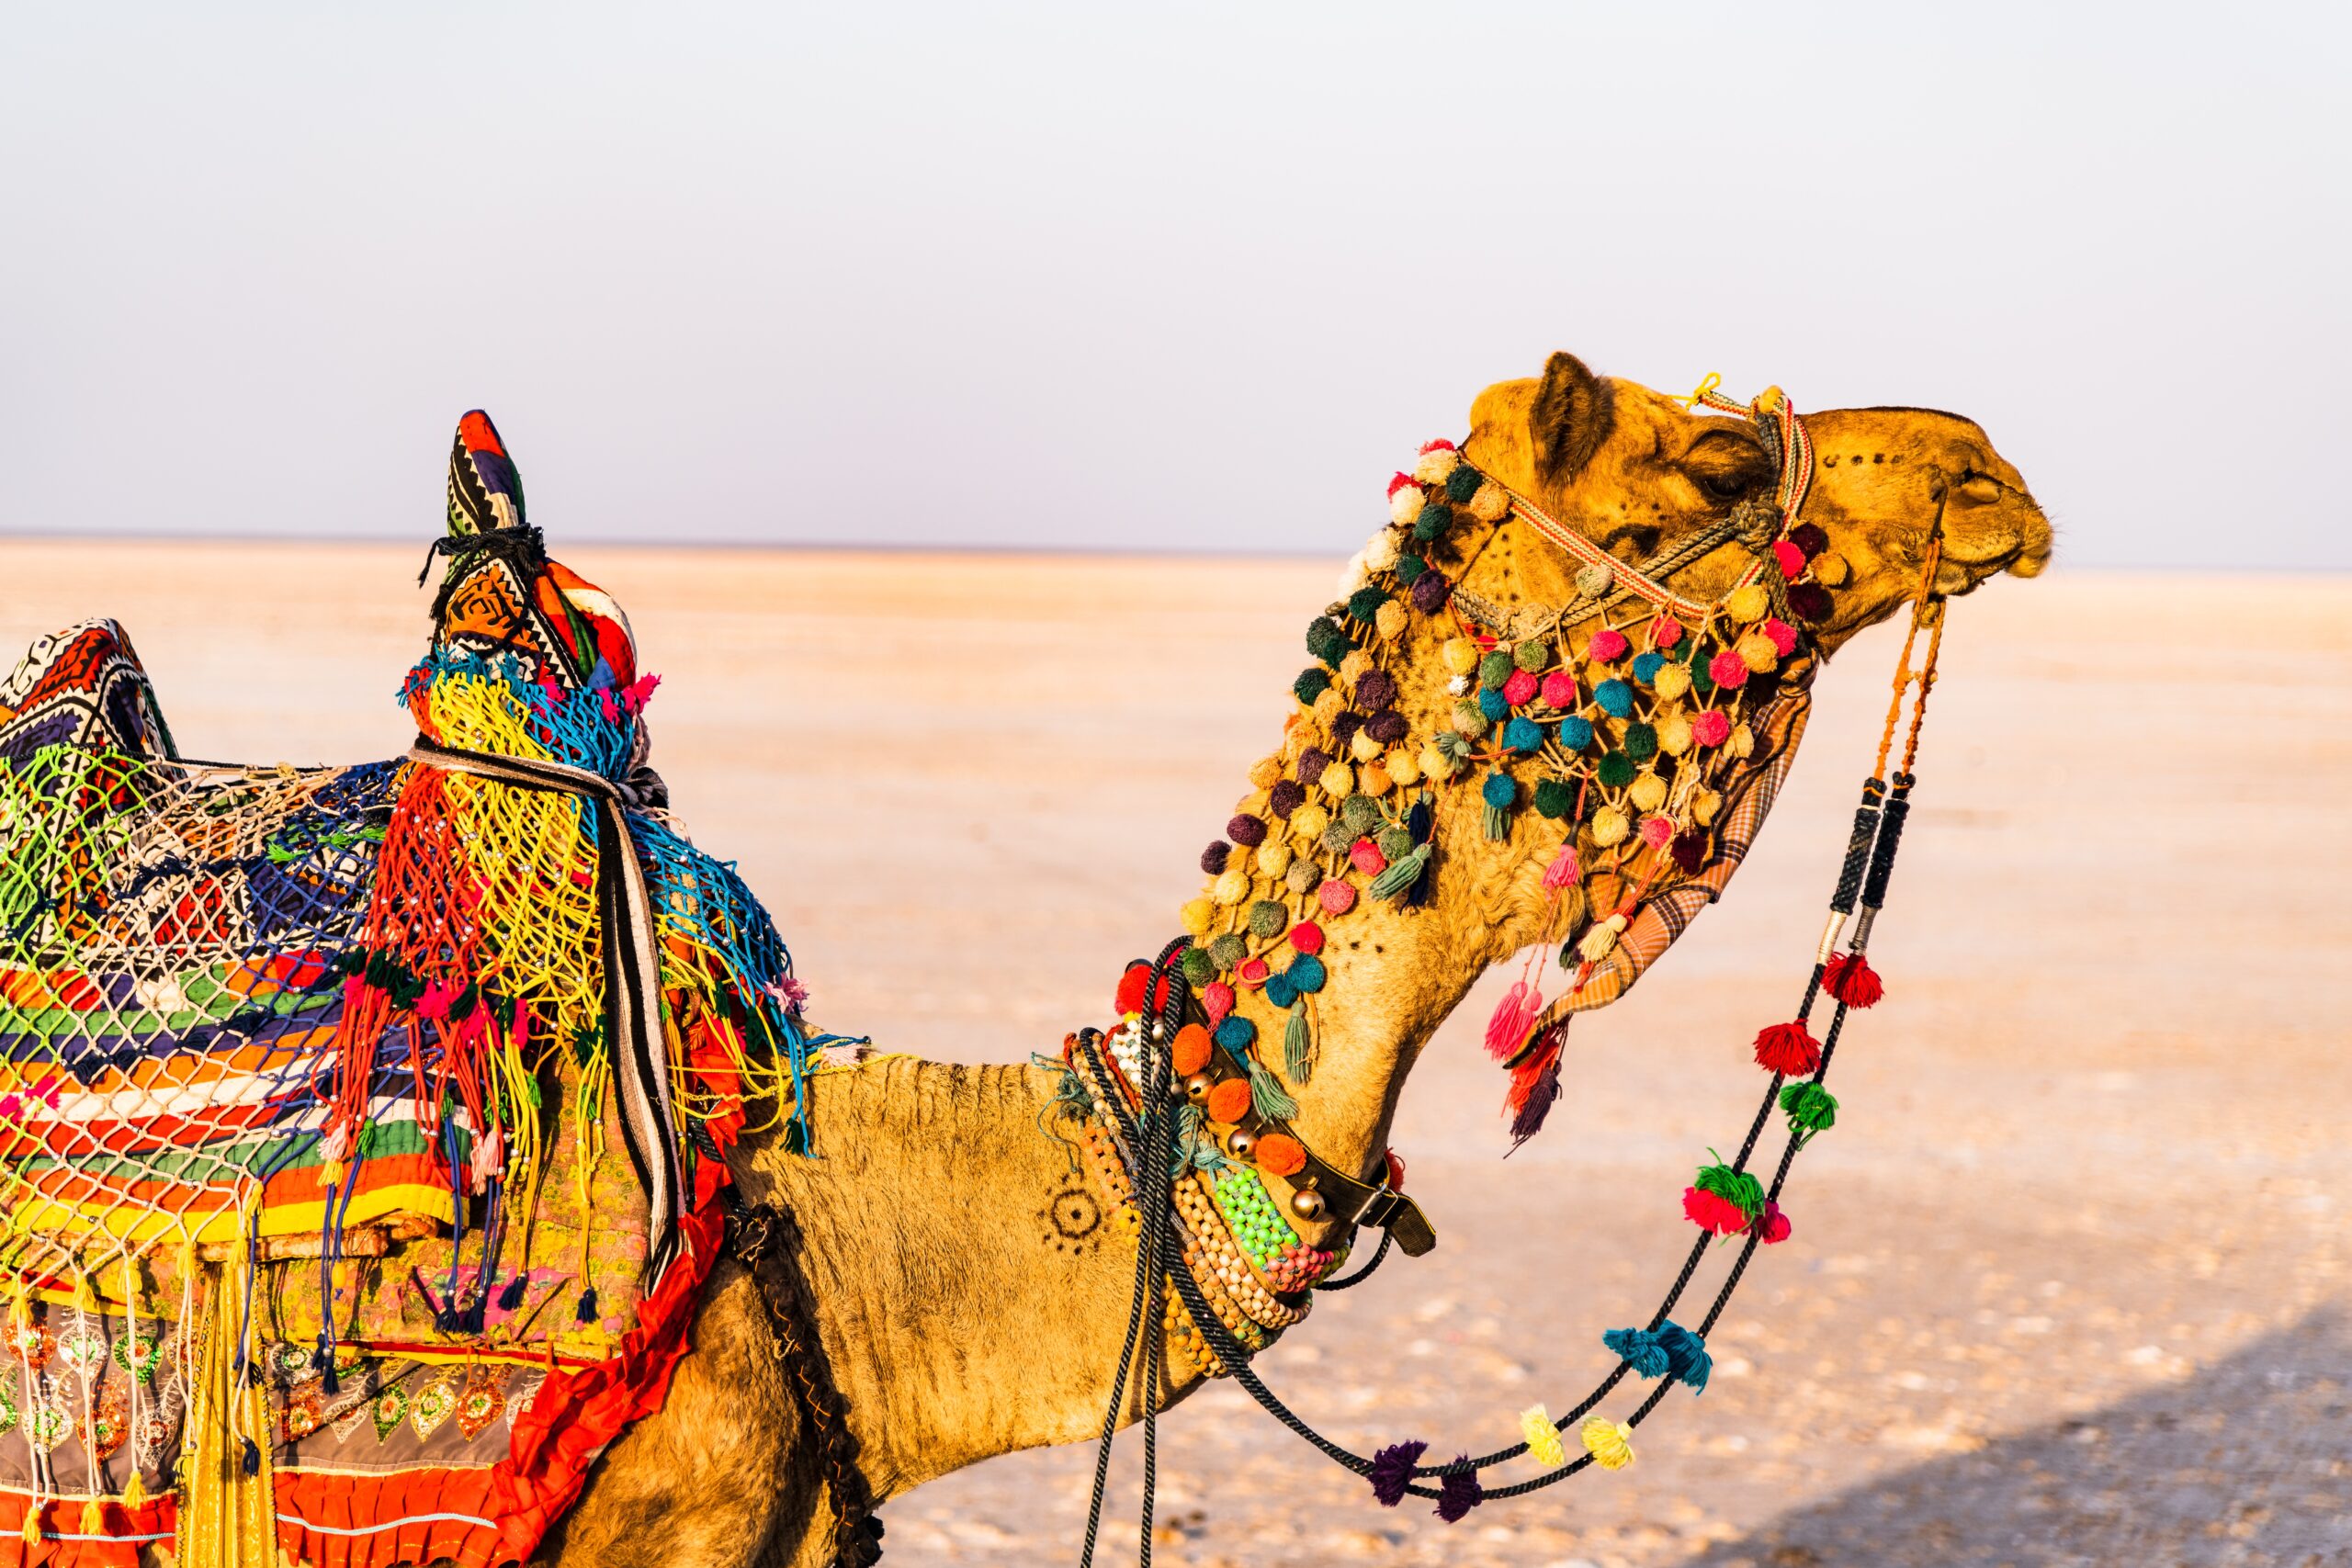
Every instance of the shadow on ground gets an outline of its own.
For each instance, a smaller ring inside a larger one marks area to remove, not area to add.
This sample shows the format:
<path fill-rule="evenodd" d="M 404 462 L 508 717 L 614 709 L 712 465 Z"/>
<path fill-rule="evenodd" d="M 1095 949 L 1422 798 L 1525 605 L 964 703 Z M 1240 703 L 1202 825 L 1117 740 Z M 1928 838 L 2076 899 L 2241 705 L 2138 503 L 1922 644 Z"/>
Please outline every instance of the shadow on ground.
<path fill-rule="evenodd" d="M 1981 1450 L 1922 1465 L 1778 1518 L 1765 1529 L 1689 1559 L 1684 1568 L 1871 1568 L 1889 1563 L 2026 1568 L 2291 1565 L 2303 1568 L 2352 1564 L 2352 1333 L 2335 1311 L 2311 1316 L 2185 1380 L 2049 1427 L 1989 1441 Z"/>

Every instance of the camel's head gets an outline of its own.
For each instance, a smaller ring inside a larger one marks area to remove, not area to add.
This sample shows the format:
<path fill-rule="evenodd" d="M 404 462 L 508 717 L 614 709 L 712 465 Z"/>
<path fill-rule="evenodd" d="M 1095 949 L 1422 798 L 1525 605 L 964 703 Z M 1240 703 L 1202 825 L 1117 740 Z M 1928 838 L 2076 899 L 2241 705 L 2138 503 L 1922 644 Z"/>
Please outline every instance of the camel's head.
<path fill-rule="evenodd" d="M 1492 385 L 1475 400 L 1465 457 L 1627 563 L 1639 563 L 1719 522 L 1744 501 L 1771 503 L 1779 470 L 1749 421 L 1687 410 L 1681 401 L 1625 380 L 1595 377 L 1573 355 L 1554 353 L 1542 377 Z M 1815 470 L 1802 518 L 1824 529 L 1829 545 L 1815 573 L 1830 591 L 1833 613 L 1815 628 L 1825 652 L 1889 615 L 1916 593 L 1926 544 L 1940 511 L 1945 543 L 1936 586 L 1950 596 L 1964 593 L 2003 570 L 2030 578 L 2048 562 L 2052 530 L 2018 474 L 1972 421 L 1931 410 L 1889 407 L 1805 413 L 1815 447 Z M 1568 579 L 1576 564 L 1556 550 L 1502 543 L 1517 570 L 1517 592 L 1538 602 L 1564 603 L 1575 596 Z M 1689 598 L 1712 599 L 1747 564 L 1747 547 L 1732 542 L 1678 572 L 1673 584 Z"/>

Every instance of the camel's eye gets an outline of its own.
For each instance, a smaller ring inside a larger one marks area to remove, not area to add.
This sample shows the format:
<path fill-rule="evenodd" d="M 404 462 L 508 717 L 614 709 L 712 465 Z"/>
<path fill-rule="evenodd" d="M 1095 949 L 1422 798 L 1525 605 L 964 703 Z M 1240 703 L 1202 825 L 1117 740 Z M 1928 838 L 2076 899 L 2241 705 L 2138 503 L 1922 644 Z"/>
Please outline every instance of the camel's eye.
<path fill-rule="evenodd" d="M 1751 436 L 1718 427 L 1701 435 L 1685 457 L 1682 466 L 1690 478 L 1711 501 L 1718 503 L 1734 502 L 1751 491 L 1770 478 L 1770 461 Z"/>
<path fill-rule="evenodd" d="M 1701 486 L 1711 497 L 1718 501 L 1732 501 L 1743 494 L 1747 487 L 1746 476 L 1729 473 L 1702 473 L 1698 476 Z"/>

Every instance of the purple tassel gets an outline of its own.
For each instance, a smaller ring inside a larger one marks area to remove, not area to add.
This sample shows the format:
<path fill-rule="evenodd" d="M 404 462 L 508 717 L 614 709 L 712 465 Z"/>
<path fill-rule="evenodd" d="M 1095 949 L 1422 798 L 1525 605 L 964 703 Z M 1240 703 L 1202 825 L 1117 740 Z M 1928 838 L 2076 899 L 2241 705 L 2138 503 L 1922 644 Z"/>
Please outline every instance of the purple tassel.
<path fill-rule="evenodd" d="M 1442 1480 L 1441 1495 L 1435 1512 L 1440 1518 L 1449 1524 L 1458 1522 L 1483 1500 L 1484 1491 L 1475 1471 L 1465 1470 L 1445 1474 Z M 1466 1455 L 1458 1456 L 1457 1462 L 1466 1461 Z"/>
<path fill-rule="evenodd" d="M 1396 1507 L 1406 1495 L 1415 1467 L 1428 1447 L 1425 1441 L 1412 1440 L 1376 1450 L 1368 1476 L 1377 1500 L 1382 1506 Z"/>
<path fill-rule="evenodd" d="M 1556 1053 L 1542 1071 L 1512 1122 L 1510 1131 L 1513 1150 L 1539 1134 L 1554 1103 L 1559 1097 L 1560 1062 Z"/>

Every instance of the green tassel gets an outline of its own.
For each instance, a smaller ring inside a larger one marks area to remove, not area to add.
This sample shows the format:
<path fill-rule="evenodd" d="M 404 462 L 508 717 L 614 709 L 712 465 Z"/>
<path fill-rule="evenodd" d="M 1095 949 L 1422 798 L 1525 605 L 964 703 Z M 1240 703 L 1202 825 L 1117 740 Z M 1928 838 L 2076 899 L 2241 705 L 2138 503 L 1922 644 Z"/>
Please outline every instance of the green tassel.
<path fill-rule="evenodd" d="M 1838 1100 L 1816 1081 L 1786 1084 L 1780 1092 L 1780 1105 L 1787 1115 L 1792 1134 L 1797 1137 L 1800 1146 L 1812 1136 L 1834 1125 L 1838 1107 Z"/>
<path fill-rule="evenodd" d="M 1285 1074 L 1294 1082 L 1304 1087 L 1311 1080 L 1313 1044 L 1304 1007 L 1293 1007 L 1284 1032 Z"/>
<path fill-rule="evenodd" d="M 1270 1070 L 1253 1057 L 1248 1063 L 1251 1089 L 1253 1111 L 1262 1121 L 1286 1121 L 1297 1113 L 1297 1105 L 1288 1095 Z"/>
<path fill-rule="evenodd" d="M 1402 858 L 1392 863 L 1371 883 L 1370 891 L 1373 897 L 1394 899 L 1405 896 L 1419 879 L 1430 856 L 1430 844 L 1422 844 Z"/>
<path fill-rule="evenodd" d="M 1509 809 L 1489 804 L 1484 807 L 1484 825 L 1486 836 L 1489 840 L 1505 840 L 1510 836 L 1511 818 Z"/>

